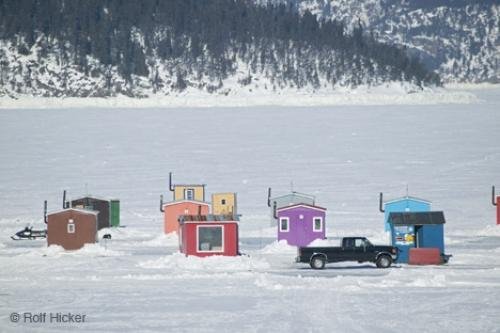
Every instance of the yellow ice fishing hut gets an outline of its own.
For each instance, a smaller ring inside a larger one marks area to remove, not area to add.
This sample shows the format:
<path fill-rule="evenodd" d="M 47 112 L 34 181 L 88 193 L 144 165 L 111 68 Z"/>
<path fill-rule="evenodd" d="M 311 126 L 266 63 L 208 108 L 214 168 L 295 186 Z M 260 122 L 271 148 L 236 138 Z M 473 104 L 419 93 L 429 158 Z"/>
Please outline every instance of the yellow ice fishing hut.
<path fill-rule="evenodd" d="M 205 184 L 196 184 L 192 185 L 180 184 L 172 184 L 172 173 L 169 173 L 169 188 L 173 193 L 173 201 L 187 200 L 194 201 L 205 202 Z"/>
<path fill-rule="evenodd" d="M 216 193 L 212 195 L 212 214 L 217 215 L 237 215 L 237 197 L 236 193 Z"/>

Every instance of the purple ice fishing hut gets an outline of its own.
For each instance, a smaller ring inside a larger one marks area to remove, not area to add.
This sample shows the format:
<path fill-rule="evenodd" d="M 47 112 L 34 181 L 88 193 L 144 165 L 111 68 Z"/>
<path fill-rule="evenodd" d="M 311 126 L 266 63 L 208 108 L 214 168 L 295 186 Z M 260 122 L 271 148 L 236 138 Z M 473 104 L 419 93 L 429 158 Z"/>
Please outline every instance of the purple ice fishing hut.
<path fill-rule="evenodd" d="M 275 216 L 278 220 L 278 241 L 282 240 L 286 240 L 289 245 L 302 247 L 307 246 L 313 241 L 317 239 L 325 239 L 325 221 L 326 209 L 321 207 L 305 204 L 298 204 L 280 208 L 275 210 Z"/>

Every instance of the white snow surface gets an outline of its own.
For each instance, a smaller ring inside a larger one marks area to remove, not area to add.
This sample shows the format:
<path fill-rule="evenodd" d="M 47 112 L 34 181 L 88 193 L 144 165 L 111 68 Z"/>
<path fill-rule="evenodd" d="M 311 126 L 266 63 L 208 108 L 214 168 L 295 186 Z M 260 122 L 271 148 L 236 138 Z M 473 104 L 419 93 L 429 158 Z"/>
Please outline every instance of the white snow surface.
<path fill-rule="evenodd" d="M 500 226 L 495 226 L 495 208 L 490 204 L 491 184 L 500 188 L 500 87 L 486 87 L 465 90 L 474 97 L 470 103 L 415 105 L 353 105 L 318 107 L 93 108 L 2 109 L 0 115 L 0 332 L 351 332 L 500 332 Z M 399 264 L 389 269 L 376 269 L 373 264 L 339 263 L 319 272 L 294 262 L 296 249 L 276 240 L 276 230 L 270 227 L 269 207 L 265 204 L 268 185 L 276 195 L 288 192 L 293 184 L 296 191 L 314 194 L 319 205 L 327 208 L 327 240 L 314 242 L 338 245 L 342 236 L 366 236 L 374 243 L 388 244 L 388 236 L 383 230 L 383 215 L 378 212 L 378 193 L 383 191 L 387 200 L 408 194 L 432 201 L 433 210 L 444 210 L 447 221 L 445 228 L 446 253 L 453 254 L 449 264 L 440 266 L 412 266 Z M 199 258 L 180 255 L 176 235 L 162 235 L 163 219 L 159 209 L 159 194 L 169 197 L 167 172 L 172 171 L 176 183 L 206 183 L 208 192 L 237 192 L 240 221 L 240 250 L 244 256 Z M 48 199 L 49 211 L 60 208 L 64 188 L 72 198 L 86 193 L 121 199 L 121 228 L 100 230 L 98 244 L 67 252 L 56 246 L 47 247 L 45 240 L 15 241 L 9 237 L 27 225 L 43 229 L 43 200 Z M 22 320 L 25 312 L 86 314 L 85 323 L 27 323 Z M 13 312 L 21 314 L 21 322 L 11 323 L 10 317 Z M 111 241 L 101 239 L 106 232 L 112 235 Z"/>
<path fill-rule="evenodd" d="M 155 269 L 167 268 L 169 272 L 176 271 L 193 271 L 206 273 L 213 272 L 224 272 L 249 271 L 267 269 L 271 266 L 264 260 L 256 260 L 246 256 L 229 257 L 225 256 L 212 256 L 204 258 L 189 256 L 187 257 L 183 254 L 178 252 L 158 259 L 138 263 L 139 267 Z"/>

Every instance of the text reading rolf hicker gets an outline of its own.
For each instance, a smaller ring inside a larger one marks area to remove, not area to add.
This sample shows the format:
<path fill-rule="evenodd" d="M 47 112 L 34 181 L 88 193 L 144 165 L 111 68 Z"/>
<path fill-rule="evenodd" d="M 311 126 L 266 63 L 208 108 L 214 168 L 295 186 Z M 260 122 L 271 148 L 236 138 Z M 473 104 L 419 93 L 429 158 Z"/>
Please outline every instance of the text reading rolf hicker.
<path fill-rule="evenodd" d="M 46 323 L 50 324 L 61 323 L 85 323 L 87 318 L 85 314 L 78 314 L 67 312 L 66 313 L 60 312 L 41 312 L 37 313 L 27 312 L 22 313 L 12 313 L 10 317 L 11 321 L 16 323 L 37 324 L 42 324 Z"/>

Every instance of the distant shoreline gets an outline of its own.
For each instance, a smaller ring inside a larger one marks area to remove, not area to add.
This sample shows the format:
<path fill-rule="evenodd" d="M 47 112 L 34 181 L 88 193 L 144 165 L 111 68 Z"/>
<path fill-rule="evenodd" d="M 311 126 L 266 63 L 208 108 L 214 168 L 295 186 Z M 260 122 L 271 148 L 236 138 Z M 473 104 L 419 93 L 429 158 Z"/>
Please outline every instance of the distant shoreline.
<path fill-rule="evenodd" d="M 338 90 L 333 92 L 291 91 L 281 91 L 274 93 L 260 91 L 256 92 L 236 92 L 227 96 L 223 95 L 205 93 L 194 90 L 168 96 L 156 96 L 145 98 L 132 98 L 124 96 L 102 98 L 94 97 L 85 98 L 73 97 L 33 97 L 23 96 L 16 99 L 9 97 L 0 97 L 0 109 L 42 109 L 65 108 L 84 108 L 88 107 L 103 108 L 198 108 L 221 107 L 259 107 L 263 106 L 290 107 L 307 107 L 350 106 L 407 105 L 465 104 L 479 103 L 480 99 L 473 92 L 482 89 L 493 89 L 500 88 L 500 85 L 488 84 L 454 84 L 442 88 L 415 92 L 411 91 L 405 91 L 402 87 L 392 86 Z"/>

